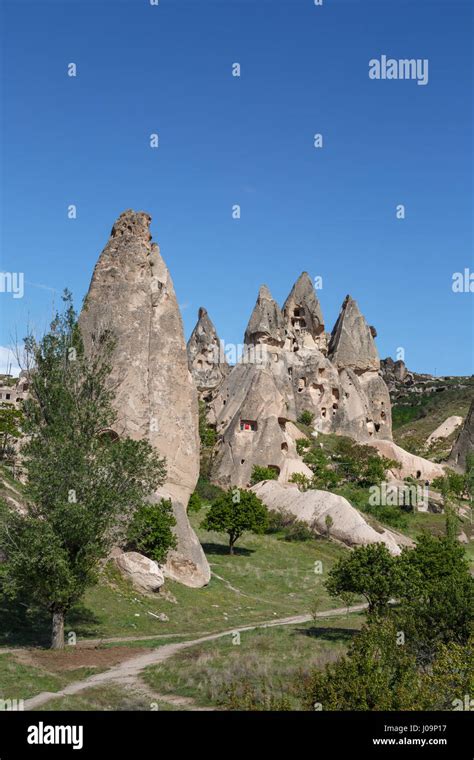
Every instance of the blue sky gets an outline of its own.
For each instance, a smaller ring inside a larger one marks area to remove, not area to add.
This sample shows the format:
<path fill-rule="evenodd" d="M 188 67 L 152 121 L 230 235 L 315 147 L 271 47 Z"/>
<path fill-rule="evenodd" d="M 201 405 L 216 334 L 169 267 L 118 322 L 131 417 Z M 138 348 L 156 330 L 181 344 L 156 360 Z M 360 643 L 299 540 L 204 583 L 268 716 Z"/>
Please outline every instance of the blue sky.
<path fill-rule="evenodd" d="M 40 332 L 50 320 L 53 302 L 67 285 L 80 306 L 95 264 L 116 217 L 128 207 L 151 213 L 152 231 L 172 274 L 188 337 L 200 305 L 205 306 L 225 342 L 240 343 L 261 282 L 281 304 L 301 270 L 324 279 L 319 295 L 328 330 L 332 328 L 345 295 L 350 292 L 378 333 L 377 343 L 382 358 L 403 347 L 409 368 L 440 374 L 473 373 L 473 293 L 452 293 L 452 273 L 474 268 L 472 217 L 472 2 L 456 0 L 325 0 L 320 8 L 312 0 L 160 1 L 157 7 L 144 0 L 26 2 L 2 0 L 2 181 L 0 197 L 2 272 L 25 272 L 25 295 L 21 300 L 0 292 L 1 324 L 0 345 L 7 347 L 15 333 L 23 337 L 28 323 Z M 368 61 L 381 57 L 429 59 L 429 83 L 421 87 L 414 81 L 368 79 Z M 159 133 L 159 149 L 149 148 L 150 133 Z M 313 147 L 313 134 L 323 133 L 323 149 Z M 68 204 L 77 205 L 77 220 L 67 219 Z M 396 219 L 396 205 L 406 206 L 406 219 Z M 241 205 L 241 219 L 232 219 L 232 204 Z M 234 62 L 241 63 L 241 78 L 231 76 Z M 67 65 L 77 64 L 77 77 L 67 77 Z"/>

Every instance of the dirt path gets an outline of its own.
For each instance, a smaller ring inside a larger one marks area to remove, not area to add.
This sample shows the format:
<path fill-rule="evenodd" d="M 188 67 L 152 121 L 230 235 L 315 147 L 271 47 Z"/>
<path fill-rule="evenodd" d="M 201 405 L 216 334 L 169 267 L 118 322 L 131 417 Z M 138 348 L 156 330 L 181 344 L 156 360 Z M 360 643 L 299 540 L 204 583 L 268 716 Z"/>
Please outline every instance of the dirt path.
<path fill-rule="evenodd" d="M 163 662 L 184 649 L 209 641 L 231 635 L 238 631 L 240 633 L 257 629 L 296 624 L 308 623 L 314 617 L 309 614 L 299 615 L 246 626 L 240 626 L 220 632 L 181 642 L 166 644 L 156 649 L 134 657 L 120 663 L 104 672 L 93 675 L 83 680 L 72 683 L 57 692 L 43 692 L 29 699 L 24 701 L 25 710 L 34 710 L 52 699 L 73 695 L 91 687 L 107 684 L 112 682 L 126 685 L 136 681 L 141 671 L 150 666 Z M 363 611 L 367 604 L 360 604 L 347 608 L 338 608 L 317 613 L 317 618 L 325 618 Z"/>

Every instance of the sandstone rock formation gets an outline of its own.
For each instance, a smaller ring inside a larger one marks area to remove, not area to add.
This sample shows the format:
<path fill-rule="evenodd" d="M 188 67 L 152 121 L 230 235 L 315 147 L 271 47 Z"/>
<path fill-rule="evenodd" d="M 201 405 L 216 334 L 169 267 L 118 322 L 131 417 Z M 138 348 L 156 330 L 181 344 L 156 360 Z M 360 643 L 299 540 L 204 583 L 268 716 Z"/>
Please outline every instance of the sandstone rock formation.
<path fill-rule="evenodd" d="M 230 369 L 225 358 L 224 351 L 214 326 L 205 308 L 200 307 L 198 314 L 198 320 L 187 344 L 187 351 L 189 368 L 199 393 L 204 400 L 208 401 L 212 400 L 212 391 L 219 387 Z"/>
<path fill-rule="evenodd" d="M 474 454 L 474 398 L 471 403 L 470 407 L 462 428 L 454 444 L 448 463 L 462 469 L 466 469 L 466 458 L 468 454 Z"/>
<path fill-rule="evenodd" d="M 328 353 L 327 340 L 321 308 L 308 273 L 302 273 L 293 287 L 281 311 L 266 285 L 261 287 L 244 336 L 245 350 L 241 360 L 223 380 L 209 405 L 209 421 L 216 425 L 218 440 L 212 479 L 221 485 L 248 485 L 253 465 L 274 467 L 283 483 L 295 472 L 305 472 L 306 468 L 296 453 L 295 438 L 288 435 L 288 425 L 295 422 L 304 410 L 314 414 L 314 432 L 347 434 L 360 441 L 367 441 L 373 438 L 391 438 L 391 410 L 389 394 L 380 372 L 380 364 L 371 329 L 361 314 L 355 301 L 347 296 L 332 335 Z"/>
<path fill-rule="evenodd" d="M 327 534 L 327 529 L 325 521 L 327 516 L 331 516 L 332 524 L 330 531 L 330 536 L 350 546 L 363 545 L 374 543 L 384 543 L 393 555 L 400 555 L 400 549 L 392 533 L 387 530 L 379 533 L 366 522 L 361 514 L 343 497 L 326 491 L 310 490 L 301 493 L 296 486 L 272 481 L 264 481 L 251 488 L 270 510 L 292 513 L 297 519 L 306 523 L 318 534 Z"/>
<path fill-rule="evenodd" d="M 115 554 L 114 559 L 116 564 L 123 576 L 129 580 L 137 590 L 146 593 L 152 593 L 158 591 L 165 581 L 163 569 L 154 561 L 137 552 L 121 552 Z"/>
<path fill-rule="evenodd" d="M 394 479 L 402 479 L 406 477 L 412 477 L 416 479 L 430 482 L 435 478 L 445 476 L 444 467 L 440 464 L 435 463 L 416 455 L 409 453 L 402 448 L 391 441 L 383 440 L 372 440 L 367 443 L 376 448 L 381 455 L 398 463 L 389 474 Z"/>
<path fill-rule="evenodd" d="M 189 371 L 181 317 L 172 281 L 157 244 L 152 242 L 149 228 L 151 217 L 146 213 L 129 210 L 120 215 L 113 227 L 110 237 L 96 265 L 80 319 L 86 350 L 96 341 L 104 330 L 112 330 L 116 340 L 111 381 L 115 388 L 115 404 L 118 414 L 114 432 L 137 439 L 146 438 L 167 461 L 167 483 L 153 498 L 171 496 L 177 522 L 178 549 L 170 554 L 169 573 L 188 585 L 198 586 L 208 583 L 210 572 L 206 558 L 187 520 L 185 508 L 197 481 L 199 469 L 199 451 L 197 394 Z"/>
<path fill-rule="evenodd" d="M 429 446 L 438 440 L 448 438 L 463 422 L 463 417 L 454 415 L 449 417 L 434 430 L 427 439 L 426 443 Z"/>

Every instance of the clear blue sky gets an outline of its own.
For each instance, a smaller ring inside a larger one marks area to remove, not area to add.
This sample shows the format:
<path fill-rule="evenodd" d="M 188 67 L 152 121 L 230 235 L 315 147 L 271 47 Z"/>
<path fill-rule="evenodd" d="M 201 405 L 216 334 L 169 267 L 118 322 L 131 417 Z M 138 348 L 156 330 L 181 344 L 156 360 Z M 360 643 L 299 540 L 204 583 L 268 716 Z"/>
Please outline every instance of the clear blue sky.
<path fill-rule="evenodd" d="M 69 286 L 80 306 L 97 259 L 116 217 L 127 208 L 148 211 L 153 217 L 152 232 L 172 273 L 188 337 L 200 305 L 205 305 L 223 340 L 240 343 L 261 282 L 266 283 L 281 304 L 301 270 L 324 277 L 320 297 L 327 327 L 331 330 L 345 295 L 350 292 L 378 333 L 378 349 L 383 358 L 403 346 L 409 368 L 441 374 L 473 373 L 473 294 L 451 292 L 452 273 L 473 268 L 472 190 L 472 2 L 457 0 L 327 0 L 318 8 L 312 0 L 162 1 L 155 8 L 146 0 L 25 2 L 2 0 L 2 197 L 2 271 L 25 272 L 25 298 L 0 293 L 2 317 L 0 345 L 7 346 L 15 332 L 23 337 L 28 321 L 40 331 L 50 319 L 53 293 Z M 429 58 L 429 82 L 370 80 L 367 62 L 384 54 L 392 58 Z M 313 148 L 313 134 L 323 133 L 324 149 Z M 406 205 L 406 220 L 396 220 L 396 204 Z M 159 133 L 160 148 L 149 148 L 149 134 Z M 68 204 L 77 204 L 78 219 L 67 219 Z M 241 220 L 232 220 L 231 205 L 241 204 Z M 66 76 L 69 62 L 77 63 L 77 78 Z M 233 62 L 241 63 L 241 78 L 230 75 Z"/>

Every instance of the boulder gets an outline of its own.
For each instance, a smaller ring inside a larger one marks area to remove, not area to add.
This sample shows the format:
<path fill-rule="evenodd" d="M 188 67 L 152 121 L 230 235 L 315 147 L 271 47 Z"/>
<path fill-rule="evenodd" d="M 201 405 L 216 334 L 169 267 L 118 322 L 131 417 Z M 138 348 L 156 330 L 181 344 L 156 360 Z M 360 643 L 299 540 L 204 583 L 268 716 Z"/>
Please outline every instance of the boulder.
<path fill-rule="evenodd" d="M 326 491 L 314 490 L 300 492 L 296 486 L 289 484 L 284 484 L 273 481 L 264 481 L 253 486 L 251 490 L 261 499 L 268 509 L 283 512 L 290 512 L 299 520 L 309 525 L 316 533 L 326 535 L 327 531 L 325 520 L 328 515 L 332 518 L 333 523 L 330 529 L 330 536 L 350 546 L 365 545 L 373 543 L 384 543 L 392 555 L 400 555 L 400 549 L 394 537 L 390 531 L 384 530 L 379 533 L 367 523 L 361 514 L 343 497 Z"/>
<path fill-rule="evenodd" d="M 130 581 L 136 589 L 142 592 L 150 593 L 158 591 L 165 581 L 163 570 L 158 563 L 136 552 L 115 553 L 114 560 L 122 575 Z"/>

